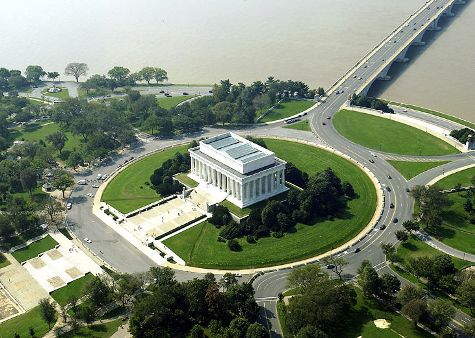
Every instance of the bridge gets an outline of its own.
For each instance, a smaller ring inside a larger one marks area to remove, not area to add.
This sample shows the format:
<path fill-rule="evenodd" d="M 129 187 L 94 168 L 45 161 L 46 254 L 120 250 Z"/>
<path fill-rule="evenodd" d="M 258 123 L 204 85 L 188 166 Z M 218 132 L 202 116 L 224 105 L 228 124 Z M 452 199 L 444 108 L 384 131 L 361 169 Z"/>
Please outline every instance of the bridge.
<path fill-rule="evenodd" d="M 327 93 L 331 102 L 334 95 L 339 96 L 336 100 L 339 104 L 338 109 L 347 99 L 352 93 L 366 95 L 375 81 L 380 80 L 390 80 L 388 73 L 392 65 L 396 62 L 408 62 L 407 53 L 411 46 L 420 46 L 424 45 L 423 37 L 426 31 L 441 30 L 438 25 L 440 17 L 447 16 L 455 16 L 452 10 L 454 6 L 465 4 L 464 0 L 432 0 L 427 2 L 407 19 L 388 36 L 376 46 L 330 88 Z"/>

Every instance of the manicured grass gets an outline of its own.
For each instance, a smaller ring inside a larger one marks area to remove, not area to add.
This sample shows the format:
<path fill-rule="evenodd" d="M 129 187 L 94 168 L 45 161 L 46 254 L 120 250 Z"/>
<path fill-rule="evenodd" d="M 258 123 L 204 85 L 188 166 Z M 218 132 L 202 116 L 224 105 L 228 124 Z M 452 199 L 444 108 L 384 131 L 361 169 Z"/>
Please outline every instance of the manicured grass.
<path fill-rule="evenodd" d="M 198 186 L 198 182 L 192 179 L 187 175 L 189 173 L 181 173 L 174 176 L 175 178 L 176 179 L 184 185 L 189 187 L 192 188 Z"/>
<path fill-rule="evenodd" d="M 431 109 L 420 107 L 413 105 L 395 102 L 391 101 L 386 101 L 393 105 L 395 105 L 411 109 L 416 110 L 430 114 L 440 117 L 441 117 L 454 122 L 459 123 L 473 129 L 475 129 L 475 124 L 465 120 L 458 118 L 454 116 L 437 111 Z"/>
<path fill-rule="evenodd" d="M 464 192 L 452 193 L 448 194 L 449 201 L 452 202 L 450 206 L 446 208 L 442 214 L 443 224 L 433 235 L 447 245 L 465 252 L 475 254 L 475 225 L 471 223 L 468 214 L 464 209 L 465 197 L 468 192 Z"/>
<path fill-rule="evenodd" d="M 74 332 L 69 332 L 61 336 L 63 338 L 86 337 L 87 338 L 107 338 L 112 336 L 117 331 L 119 327 L 122 323 L 122 319 L 115 319 L 117 320 L 110 321 L 102 324 L 98 324 L 87 326 L 81 327 L 78 331 Z"/>
<path fill-rule="evenodd" d="M 26 247 L 18 250 L 12 253 L 15 259 L 19 261 L 20 263 L 30 259 L 37 256 L 41 253 L 49 250 L 54 248 L 58 244 L 51 236 L 47 235 L 47 236 L 40 240 L 32 243 Z"/>
<path fill-rule="evenodd" d="M 94 279 L 94 275 L 87 273 L 86 275 L 71 282 L 65 286 L 50 293 L 51 297 L 61 306 L 63 307 L 69 303 L 69 300 L 72 295 L 76 296 L 80 299 L 84 293 L 84 289 L 86 285 Z"/>
<path fill-rule="evenodd" d="M 407 125 L 380 117 L 348 110 L 342 110 L 334 116 L 333 121 L 335 128 L 345 137 L 354 142 L 369 148 L 389 153 L 403 154 L 408 155 L 444 155 L 458 153 L 457 149 L 436 137 L 417 129 Z"/>
<path fill-rule="evenodd" d="M 316 103 L 312 101 L 300 100 L 289 100 L 291 101 L 282 102 L 264 116 L 258 121 L 264 123 L 282 119 L 287 118 L 304 111 L 313 106 Z M 261 114 L 265 113 L 268 109 L 265 109 L 260 112 Z M 258 111 L 257 116 L 260 116 Z"/>
<path fill-rule="evenodd" d="M 424 256 L 433 256 L 442 255 L 442 252 L 432 247 L 420 240 L 412 237 L 397 247 L 397 257 L 399 258 L 399 262 L 407 268 L 409 268 L 409 259 Z M 460 259 L 453 257 L 451 257 L 456 267 L 460 269 L 473 265 L 473 263 Z"/>
<path fill-rule="evenodd" d="M 27 126 L 19 128 L 12 129 L 13 137 L 14 135 L 15 140 L 36 141 L 42 140 L 47 144 L 46 137 L 47 136 L 54 133 L 60 130 L 59 125 L 53 122 L 48 122 L 43 124 L 31 126 Z M 71 151 L 79 147 L 81 138 L 72 134 L 71 132 L 65 132 L 68 139 L 63 150 L 63 151 Z"/>
<path fill-rule="evenodd" d="M 10 261 L 1 253 L 0 254 L 0 269 L 9 265 L 10 265 Z"/>
<path fill-rule="evenodd" d="M 153 173 L 155 169 L 157 169 L 168 159 L 173 157 L 177 152 L 186 153 L 189 145 L 184 145 L 167 149 L 153 154 L 132 164 L 117 175 L 107 186 L 102 196 L 102 200 L 123 213 L 127 213 L 158 200 L 162 197 L 148 185 L 144 184 L 150 181 L 150 177 Z"/>
<path fill-rule="evenodd" d="M 433 168 L 437 167 L 444 164 L 449 163 L 449 161 L 427 162 L 414 162 L 400 161 L 388 160 L 389 163 L 394 167 L 408 180 L 409 180 L 418 175 Z"/>
<path fill-rule="evenodd" d="M 284 126 L 284 128 L 299 130 L 303 131 L 307 131 L 311 132 L 312 131 L 310 127 L 308 119 L 304 121 L 302 121 L 288 125 Z"/>
<path fill-rule="evenodd" d="M 69 93 L 67 88 L 65 87 L 57 87 L 62 89 L 60 92 L 56 93 L 50 93 L 46 90 L 43 92 L 41 93 L 46 96 L 55 97 L 62 100 L 67 100 L 65 99 L 69 98 Z"/>
<path fill-rule="evenodd" d="M 180 96 L 166 97 L 161 97 L 157 98 L 157 100 L 160 106 L 161 107 L 167 110 L 170 110 L 175 107 L 182 102 L 194 97 L 195 96 L 189 95 L 184 95 Z"/>
<path fill-rule="evenodd" d="M 13 337 L 17 334 L 22 338 L 30 337 L 29 330 L 30 326 L 35 331 L 35 337 L 42 337 L 49 331 L 48 324 L 43 320 L 41 316 L 40 307 L 38 306 L 25 313 L 15 317 L 0 324 L 0 337 L 4 338 L 8 338 Z"/>
<path fill-rule="evenodd" d="M 14 197 L 18 197 L 32 202 L 41 204 L 41 203 L 45 202 L 49 195 L 48 193 L 43 192 L 41 185 L 39 185 L 33 190 L 31 196 L 28 191 L 22 192 L 18 192 L 13 194 Z"/>
<path fill-rule="evenodd" d="M 471 167 L 473 168 L 466 169 L 453 174 L 446 177 L 440 180 L 436 183 L 437 185 L 438 186 L 444 189 L 450 189 L 454 188 L 457 184 L 461 184 L 463 186 L 471 186 L 472 184 L 471 180 L 475 175 L 475 167 Z"/>
<path fill-rule="evenodd" d="M 222 268 L 233 269 L 275 265 L 294 261 L 311 257 L 324 252 L 345 242 L 354 237 L 370 220 L 374 214 L 376 201 L 376 192 L 372 183 L 365 173 L 348 161 L 326 151 L 310 146 L 286 141 L 265 139 L 268 148 L 275 152 L 277 156 L 292 163 L 299 168 L 312 175 L 330 166 L 343 181 L 350 181 L 359 197 L 348 202 L 348 209 L 339 216 L 332 219 L 320 220 L 312 225 L 297 224 L 294 232 L 287 233 L 281 238 L 268 237 L 259 239 L 256 244 L 250 244 L 243 238 L 239 240 L 243 250 L 239 252 L 231 252 L 225 244 L 217 241 L 219 230 L 209 223 L 205 222 L 166 240 L 164 244 L 177 253 L 189 265 L 210 268 Z"/>

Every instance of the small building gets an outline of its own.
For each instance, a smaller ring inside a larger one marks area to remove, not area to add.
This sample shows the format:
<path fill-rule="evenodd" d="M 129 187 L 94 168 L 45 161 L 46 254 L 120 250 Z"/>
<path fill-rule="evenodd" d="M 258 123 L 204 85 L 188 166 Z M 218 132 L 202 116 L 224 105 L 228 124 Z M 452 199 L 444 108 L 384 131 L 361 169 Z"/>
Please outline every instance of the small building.
<path fill-rule="evenodd" d="M 242 208 L 267 199 L 288 190 L 285 184 L 285 170 L 286 162 L 276 157 L 273 152 L 231 132 L 227 132 L 201 141 L 197 147 L 189 149 L 191 160 L 191 170 L 190 177 L 199 182 L 213 186 L 226 193 L 229 201 Z"/>

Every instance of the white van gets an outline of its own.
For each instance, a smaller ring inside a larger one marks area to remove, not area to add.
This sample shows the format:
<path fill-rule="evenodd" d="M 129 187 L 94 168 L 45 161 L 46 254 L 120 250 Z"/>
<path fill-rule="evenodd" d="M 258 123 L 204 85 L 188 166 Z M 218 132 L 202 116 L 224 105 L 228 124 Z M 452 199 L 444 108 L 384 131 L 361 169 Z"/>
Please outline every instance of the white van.
<path fill-rule="evenodd" d="M 83 180 L 80 180 L 76 183 L 79 185 L 86 185 L 87 183 L 85 179 L 81 179 Z"/>

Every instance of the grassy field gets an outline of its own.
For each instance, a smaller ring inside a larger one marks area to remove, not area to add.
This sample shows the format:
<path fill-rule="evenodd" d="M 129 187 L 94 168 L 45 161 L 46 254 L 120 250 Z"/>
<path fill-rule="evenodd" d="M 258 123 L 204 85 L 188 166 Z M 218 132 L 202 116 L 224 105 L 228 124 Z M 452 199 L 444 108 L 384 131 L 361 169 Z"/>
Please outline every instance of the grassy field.
<path fill-rule="evenodd" d="M 62 89 L 60 92 L 56 93 L 50 93 L 46 90 L 43 92 L 42 93 L 43 95 L 51 97 L 55 97 L 62 100 L 67 100 L 65 99 L 69 98 L 69 93 L 67 88 L 65 87 L 57 87 Z"/>
<path fill-rule="evenodd" d="M 119 327 L 122 323 L 122 319 L 118 319 L 101 324 L 97 324 L 88 326 L 84 326 L 74 333 L 72 332 L 67 333 L 61 336 L 63 338 L 73 338 L 77 337 L 92 338 L 107 338 L 113 335 L 117 331 Z"/>
<path fill-rule="evenodd" d="M 181 173 L 174 176 L 175 178 L 176 179 L 184 185 L 193 188 L 197 186 L 198 186 L 198 182 L 187 176 L 188 173 Z"/>
<path fill-rule="evenodd" d="M 182 146 L 174 147 L 151 155 L 134 163 L 118 174 L 107 186 L 102 196 L 102 201 L 106 202 L 119 211 L 123 213 L 127 213 L 148 204 L 161 199 L 161 196 L 144 182 L 150 182 L 150 177 L 156 169 L 160 167 L 164 161 L 174 156 L 176 152 L 187 153 L 188 145 Z"/>
<path fill-rule="evenodd" d="M 20 263 L 30 259 L 37 256 L 41 253 L 49 250 L 54 248 L 58 243 L 49 235 L 44 238 L 38 241 L 34 242 L 26 247 L 18 250 L 12 253 L 15 259 L 19 261 Z"/>
<path fill-rule="evenodd" d="M 42 319 L 39 305 L 25 313 L 15 317 L 0 324 L 0 337 L 4 338 L 8 338 L 13 337 L 17 334 L 22 338 L 30 337 L 29 330 L 30 326 L 35 331 L 35 337 L 42 337 L 49 331 L 48 324 Z"/>
<path fill-rule="evenodd" d="M 338 218 L 321 220 L 312 225 L 297 224 L 294 232 L 286 233 L 284 237 L 278 239 L 273 237 L 259 239 L 258 244 L 250 244 L 244 239 L 239 240 L 243 250 L 239 252 L 233 252 L 228 249 L 225 244 L 217 241 L 219 230 L 210 224 L 205 222 L 166 240 L 165 244 L 174 251 L 190 265 L 208 268 L 224 268 L 233 269 L 275 265 L 311 257 L 324 252 L 345 242 L 354 237 L 370 220 L 375 210 L 376 194 L 373 184 L 363 171 L 346 160 L 320 149 L 310 146 L 286 141 L 265 139 L 266 145 L 280 157 L 312 175 L 330 166 L 342 180 L 351 182 L 359 197 L 349 202 L 347 210 Z"/>
<path fill-rule="evenodd" d="M 291 100 L 289 101 L 280 103 L 263 117 L 258 121 L 264 123 L 282 119 L 287 118 L 304 111 L 312 106 L 316 103 L 312 101 L 300 100 Z M 259 116 L 266 112 L 269 109 L 267 108 L 256 113 L 257 116 Z"/>
<path fill-rule="evenodd" d="M 9 265 L 10 265 L 10 263 L 2 253 L 0 253 L 0 269 Z"/>
<path fill-rule="evenodd" d="M 79 298 L 84 294 L 84 289 L 87 284 L 94 279 L 94 275 L 88 273 L 82 277 L 71 282 L 65 286 L 52 292 L 51 291 L 51 296 L 59 305 L 63 307 L 68 304 L 70 298 L 73 294 Z"/>
<path fill-rule="evenodd" d="M 475 174 L 475 167 L 474 167 L 461 171 L 458 172 L 448 176 L 438 181 L 436 184 L 440 187 L 444 189 L 449 189 L 454 188 L 457 184 L 461 184 L 463 186 L 469 186 L 473 183 L 471 181 Z"/>
<path fill-rule="evenodd" d="M 411 109 L 416 110 L 430 114 L 440 117 L 441 117 L 454 122 L 459 123 L 473 129 L 475 129 L 475 124 L 456 117 L 451 115 L 436 111 L 431 109 L 420 107 L 413 105 L 396 102 L 390 101 L 386 101 L 393 105 L 395 105 Z"/>
<path fill-rule="evenodd" d="M 389 163 L 394 167 L 408 180 L 409 180 L 418 175 L 433 168 L 437 167 L 444 164 L 449 163 L 448 161 L 428 162 L 414 162 L 400 161 L 388 160 Z"/>
<path fill-rule="evenodd" d="M 333 119 L 334 125 L 338 132 L 350 140 L 369 148 L 389 153 L 412 155 L 444 155 L 458 153 L 458 150 L 447 143 L 431 135 L 420 130 L 407 125 L 380 117 L 352 111 L 348 110 L 342 110 L 335 115 Z"/>
<path fill-rule="evenodd" d="M 170 110 L 175 107 L 182 102 L 186 100 L 190 99 L 194 97 L 193 95 L 183 95 L 181 96 L 165 97 L 161 97 L 157 98 L 157 100 L 160 106 L 161 107 L 167 110 Z"/>
<path fill-rule="evenodd" d="M 39 125 L 22 127 L 18 127 L 11 130 L 12 133 L 15 140 L 36 141 L 42 140 L 47 144 L 46 136 L 54 133 L 60 130 L 59 125 L 53 122 L 50 122 Z M 64 151 L 72 151 L 76 148 L 79 148 L 80 142 L 80 137 L 76 136 L 69 132 L 65 132 L 68 139 L 63 150 Z"/>
<path fill-rule="evenodd" d="M 307 131 L 311 132 L 312 131 L 310 127 L 308 119 L 304 121 L 302 121 L 288 125 L 284 126 L 284 128 L 291 129 L 299 130 L 303 131 Z"/>

